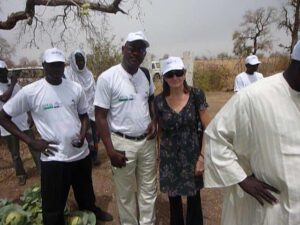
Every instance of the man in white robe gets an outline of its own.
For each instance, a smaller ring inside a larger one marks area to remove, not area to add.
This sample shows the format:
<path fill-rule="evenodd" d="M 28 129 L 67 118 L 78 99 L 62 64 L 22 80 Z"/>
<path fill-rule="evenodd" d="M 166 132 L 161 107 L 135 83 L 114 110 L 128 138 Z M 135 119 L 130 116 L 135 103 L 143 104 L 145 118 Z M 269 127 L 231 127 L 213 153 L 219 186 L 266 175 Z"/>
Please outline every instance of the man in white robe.
<path fill-rule="evenodd" d="M 215 117 L 205 131 L 205 166 L 204 179 L 206 187 L 226 187 L 222 215 L 222 225 L 300 225 L 300 97 L 300 42 L 298 42 L 293 50 L 291 63 L 286 71 L 261 80 L 234 95 Z"/>

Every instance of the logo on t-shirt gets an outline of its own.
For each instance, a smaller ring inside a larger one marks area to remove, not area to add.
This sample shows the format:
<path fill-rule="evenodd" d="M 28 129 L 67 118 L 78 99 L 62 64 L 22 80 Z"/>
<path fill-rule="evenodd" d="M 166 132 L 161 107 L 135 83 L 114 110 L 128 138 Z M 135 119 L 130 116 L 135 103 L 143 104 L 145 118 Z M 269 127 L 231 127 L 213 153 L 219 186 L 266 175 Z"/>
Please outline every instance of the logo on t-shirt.
<path fill-rule="evenodd" d="M 119 101 L 129 101 L 134 100 L 134 96 L 132 95 L 128 95 L 130 96 L 121 96 L 119 97 Z"/>
<path fill-rule="evenodd" d="M 44 104 L 42 105 L 42 109 L 45 111 L 50 109 L 59 108 L 62 106 L 62 103 L 56 102 L 52 103 L 50 103 Z"/>

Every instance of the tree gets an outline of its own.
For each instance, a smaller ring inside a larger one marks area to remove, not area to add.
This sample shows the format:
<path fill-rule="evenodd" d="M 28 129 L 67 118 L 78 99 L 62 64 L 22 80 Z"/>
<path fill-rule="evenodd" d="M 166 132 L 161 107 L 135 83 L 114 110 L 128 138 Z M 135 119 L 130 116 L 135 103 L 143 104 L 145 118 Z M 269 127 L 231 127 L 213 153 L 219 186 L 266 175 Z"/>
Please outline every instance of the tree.
<path fill-rule="evenodd" d="M 66 43 L 66 39 L 70 39 L 71 36 L 76 38 L 80 33 L 84 33 L 88 38 L 97 37 L 99 33 L 98 30 L 102 24 L 97 16 L 101 15 L 105 17 L 106 14 L 115 14 L 119 12 L 127 15 L 134 5 L 139 6 L 140 0 L 131 1 L 121 0 L 109 0 L 111 1 L 103 0 L 26 0 L 26 5 L 24 10 L 12 13 L 5 19 L 7 20 L 0 21 L 0 29 L 5 30 L 10 30 L 15 28 L 17 24 L 21 24 L 22 32 L 20 33 L 33 34 L 28 44 L 31 45 L 37 46 L 36 39 L 38 35 L 46 35 L 50 38 L 52 45 L 62 42 Z M 129 5 L 130 8 L 128 12 L 120 8 L 122 3 Z M 52 34 L 55 34 L 58 38 L 54 39 Z M 52 7 L 51 12 L 47 10 Z M 67 32 L 67 31 L 71 32 L 71 35 Z"/>
<path fill-rule="evenodd" d="M 87 55 L 87 66 L 92 72 L 96 77 L 102 73 L 104 71 L 112 66 L 117 64 L 120 63 L 122 58 L 121 47 L 117 47 L 113 42 L 114 42 L 115 37 L 113 37 L 101 36 L 103 37 L 95 41 L 91 40 L 92 51 L 91 54 Z"/>
<path fill-rule="evenodd" d="M 287 3 L 282 6 L 281 11 L 281 15 L 279 19 L 278 27 L 284 29 L 285 29 L 286 33 L 291 37 L 291 41 L 289 45 L 287 46 L 280 44 L 280 46 L 284 47 L 284 48 L 289 50 L 290 54 L 292 51 L 294 46 L 298 40 L 298 34 L 300 27 L 300 11 L 299 13 L 300 7 L 300 0 L 288 0 Z"/>
<path fill-rule="evenodd" d="M 217 55 L 217 59 L 222 59 L 220 60 L 228 59 L 231 57 L 227 54 L 229 53 L 223 52 L 222 52 Z"/>
<path fill-rule="evenodd" d="M 234 32 L 233 35 L 234 46 L 233 51 L 235 55 L 242 56 L 248 55 L 251 53 L 256 54 L 258 50 L 264 51 L 272 49 L 272 40 L 270 36 L 270 27 L 275 21 L 275 15 L 276 9 L 269 7 L 271 8 L 260 8 L 254 11 L 247 11 L 243 17 L 243 21 L 240 25 L 241 29 Z"/>

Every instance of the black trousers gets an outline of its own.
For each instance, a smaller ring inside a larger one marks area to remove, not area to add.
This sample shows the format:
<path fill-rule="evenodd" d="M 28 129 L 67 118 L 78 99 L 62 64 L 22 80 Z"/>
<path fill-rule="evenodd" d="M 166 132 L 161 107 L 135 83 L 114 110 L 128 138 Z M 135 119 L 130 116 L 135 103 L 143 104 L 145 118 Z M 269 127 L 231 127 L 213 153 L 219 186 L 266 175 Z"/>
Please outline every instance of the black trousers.
<path fill-rule="evenodd" d="M 188 196 L 187 199 L 187 210 L 186 221 L 186 225 L 203 225 L 203 217 L 201 203 L 200 192 L 199 190 L 195 196 Z M 173 197 L 169 196 L 170 212 L 170 225 L 184 225 L 184 220 L 182 202 L 181 196 L 179 196 Z"/>
<path fill-rule="evenodd" d="M 94 211 L 96 207 L 95 204 L 95 197 L 92 182 L 91 171 L 92 167 L 90 158 L 88 157 L 81 160 L 73 162 L 63 162 L 53 161 L 45 162 L 41 161 L 41 191 L 42 199 L 43 221 L 44 225 L 64 225 L 64 210 L 69 192 L 71 186 L 72 186 L 77 203 L 80 210 L 87 210 Z"/>

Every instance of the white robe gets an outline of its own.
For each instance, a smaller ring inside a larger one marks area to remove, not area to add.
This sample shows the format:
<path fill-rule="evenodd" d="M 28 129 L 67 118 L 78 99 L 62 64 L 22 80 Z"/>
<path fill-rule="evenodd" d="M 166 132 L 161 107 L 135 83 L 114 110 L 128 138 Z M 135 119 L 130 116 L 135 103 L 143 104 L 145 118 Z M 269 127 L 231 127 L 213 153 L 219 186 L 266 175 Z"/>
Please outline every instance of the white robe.
<path fill-rule="evenodd" d="M 276 75 L 263 79 L 235 94 L 225 105 L 209 125 L 205 132 L 206 145 L 204 182 L 206 187 L 227 187 L 225 193 L 222 216 L 222 225 L 300 225 L 300 219 L 300 97 L 300 93 L 291 89 L 281 73 Z M 247 177 L 245 176 L 254 174 L 258 179 L 280 190 L 280 194 L 273 193 L 278 200 L 278 204 L 272 205 L 266 203 L 262 206 L 251 196 L 243 191 L 237 184 Z"/>
<path fill-rule="evenodd" d="M 64 72 L 66 79 L 68 79 L 80 84 L 84 90 L 89 107 L 88 112 L 89 119 L 95 121 L 94 104 L 93 106 L 95 91 L 95 81 L 93 75 L 90 70 L 86 67 L 86 57 L 85 53 L 81 50 L 77 50 L 73 52 L 72 52 L 69 59 L 70 63 L 70 65 L 69 66 L 65 68 L 65 72 Z M 83 69 L 81 71 L 77 66 L 75 57 L 76 53 L 79 53 L 83 56 L 85 60 L 85 64 Z"/>

